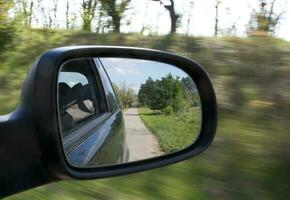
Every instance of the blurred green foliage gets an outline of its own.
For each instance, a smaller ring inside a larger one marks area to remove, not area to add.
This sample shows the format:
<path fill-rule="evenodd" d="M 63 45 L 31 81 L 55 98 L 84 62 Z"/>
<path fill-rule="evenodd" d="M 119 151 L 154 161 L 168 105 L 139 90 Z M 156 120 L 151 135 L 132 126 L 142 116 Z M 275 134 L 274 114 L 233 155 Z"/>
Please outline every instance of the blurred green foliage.
<path fill-rule="evenodd" d="M 5 0 L 0 0 L 0 40 L 0 54 L 4 51 L 6 47 L 12 40 L 14 36 L 14 29 L 15 29 L 13 25 L 12 20 L 8 18 L 8 13 L 9 9 L 13 6 L 12 1 L 12 0 L 3 1 Z"/>
<path fill-rule="evenodd" d="M 49 30 L 24 30 L 14 40 L 10 48 L 1 53 L 0 72 L 0 113 L 4 114 L 14 109 L 19 101 L 21 87 L 29 68 L 39 55 L 51 48 L 67 45 L 88 44 L 97 44 L 135 46 L 166 50 L 192 58 L 204 66 L 212 78 L 218 99 L 219 115 L 217 135 L 213 144 L 208 150 L 194 159 L 167 167 L 133 175 L 102 180 L 82 181 L 64 181 L 48 185 L 6 198 L 11 200 L 24 199 L 184 199 L 286 199 L 290 198 L 290 133 L 290 93 L 289 89 L 290 81 L 290 43 L 269 37 L 251 37 L 246 39 L 226 37 L 222 38 L 204 38 L 173 35 L 165 36 L 144 36 L 133 34 L 113 34 L 99 35 L 91 33 L 53 31 Z"/>

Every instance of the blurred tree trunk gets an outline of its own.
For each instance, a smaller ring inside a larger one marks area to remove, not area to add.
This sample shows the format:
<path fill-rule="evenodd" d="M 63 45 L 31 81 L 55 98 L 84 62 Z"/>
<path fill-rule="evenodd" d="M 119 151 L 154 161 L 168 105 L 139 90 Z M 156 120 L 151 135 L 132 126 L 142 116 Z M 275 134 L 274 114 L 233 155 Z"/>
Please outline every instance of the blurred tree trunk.
<path fill-rule="evenodd" d="M 34 1 L 32 0 L 31 1 L 25 0 L 19 0 L 15 2 L 19 5 L 19 6 L 21 10 L 20 12 L 21 12 L 23 18 L 22 18 L 24 21 L 25 26 L 30 27 L 31 27 L 32 22 L 32 18 L 34 5 Z"/>
<path fill-rule="evenodd" d="M 41 12 L 42 22 L 43 28 L 47 28 L 49 25 L 49 24 L 45 10 L 45 8 L 42 0 L 38 0 L 38 6 Z"/>
<path fill-rule="evenodd" d="M 175 13 L 174 6 L 174 1 L 172 0 L 170 0 L 171 4 L 172 5 L 168 5 L 164 7 L 169 11 L 169 12 L 171 20 L 171 28 L 170 33 L 176 33 L 177 23 L 177 21 L 179 17 L 179 15 Z"/>
<path fill-rule="evenodd" d="M 94 20 L 96 8 L 98 3 L 97 0 L 83 0 L 82 7 L 82 22 L 83 20 L 82 30 L 87 31 L 91 31 L 91 25 L 93 18 Z"/>
<path fill-rule="evenodd" d="M 48 20 L 49 18 L 48 27 L 51 28 L 57 28 L 57 12 L 58 0 L 53 0 L 52 3 L 53 7 L 48 9 Z"/>
<path fill-rule="evenodd" d="M 146 20 L 148 15 L 148 11 L 149 1 L 147 1 L 146 4 L 145 10 L 145 14 L 143 18 L 142 28 L 141 29 L 140 34 L 141 32 L 142 36 L 146 28 Z"/>
<path fill-rule="evenodd" d="M 121 21 L 122 18 L 125 11 L 128 7 L 129 4 L 131 0 L 123 0 L 119 1 L 115 0 L 100 0 L 100 1 L 102 5 L 102 10 L 110 17 L 111 17 L 113 29 L 113 32 L 118 33 L 120 33 Z"/>
<path fill-rule="evenodd" d="M 69 6 L 69 0 L 67 0 L 66 5 L 66 29 L 69 29 L 70 25 L 69 12 L 70 7 Z"/>
<path fill-rule="evenodd" d="M 53 0 L 53 5 L 54 3 L 53 7 L 53 11 L 52 16 L 53 14 L 53 21 L 52 23 L 56 29 L 58 25 L 57 18 L 57 14 L 58 0 Z"/>
<path fill-rule="evenodd" d="M 169 0 L 170 2 L 169 6 L 168 4 L 164 4 L 162 0 L 153 0 L 151 1 L 156 1 L 161 3 L 164 7 L 164 8 L 168 10 L 170 17 L 171 22 L 171 26 L 170 33 L 176 33 L 177 25 L 178 20 L 180 16 L 175 12 L 175 7 L 174 0 Z"/>
<path fill-rule="evenodd" d="M 117 15 L 115 15 L 113 16 L 112 17 L 114 29 L 112 30 L 116 33 L 120 33 L 120 23 L 121 17 Z"/>
<path fill-rule="evenodd" d="M 190 1 L 190 4 L 188 17 L 187 22 L 186 35 L 189 36 L 190 32 L 190 28 L 192 16 L 192 13 L 191 13 L 194 7 L 194 1 Z"/>
<path fill-rule="evenodd" d="M 218 35 L 219 30 L 218 26 L 219 20 L 219 6 L 221 3 L 221 1 L 220 0 L 216 0 L 215 11 L 215 27 L 214 36 L 217 37 Z"/>
<path fill-rule="evenodd" d="M 100 28 L 104 26 L 102 23 L 103 14 L 104 14 L 102 10 L 99 11 L 97 26 L 96 29 L 97 34 L 98 33 L 100 33 L 102 29 Z"/>

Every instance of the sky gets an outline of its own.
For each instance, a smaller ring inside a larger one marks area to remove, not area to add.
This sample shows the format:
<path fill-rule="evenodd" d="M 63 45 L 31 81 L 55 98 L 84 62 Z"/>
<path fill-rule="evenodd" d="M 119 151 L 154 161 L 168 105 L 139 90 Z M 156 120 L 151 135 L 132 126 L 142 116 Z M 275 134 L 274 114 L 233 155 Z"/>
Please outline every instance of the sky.
<path fill-rule="evenodd" d="M 135 60 L 111 58 L 103 58 L 102 60 L 112 81 L 120 85 L 126 84 L 133 88 L 137 92 L 141 84 L 150 76 L 154 79 L 159 79 L 169 73 L 180 77 L 187 76 L 183 72 L 170 65 L 142 60 Z M 170 29 L 169 13 L 160 3 L 149 0 L 131 0 L 130 8 L 126 11 L 122 21 L 121 32 L 140 32 L 143 26 L 150 28 L 154 33 L 163 34 L 167 34 Z M 193 36 L 213 36 L 214 32 L 215 18 L 215 6 L 216 0 L 175 0 L 176 4 L 176 12 L 182 14 L 182 22 L 183 26 L 177 29 L 177 33 L 187 33 Z M 219 28 L 223 30 L 230 27 L 235 23 L 237 36 L 246 37 L 246 27 L 250 19 L 251 14 L 253 10 L 258 8 L 258 0 L 221 0 L 219 12 Z M 279 13 L 284 12 L 281 22 L 277 28 L 276 36 L 284 39 L 290 41 L 290 0 L 276 0 L 275 12 Z M 70 0 L 70 10 L 74 13 L 77 20 L 75 26 L 80 26 L 81 22 L 80 9 L 81 0 Z M 57 16 L 57 21 L 60 27 L 65 27 L 65 13 L 66 1 L 59 1 Z M 50 8 L 52 0 L 43 0 L 46 10 Z M 34 22 L 34 26 L 38 26 L 42 19 L 38 19 L 38 22 Z M 149 34 L 149 30 L 145 30 L 143 34 Z M 188 27 L 187 25 L 188 19 L 190 22 Z M 163 0 L 165 4 L 167 0 Z"/>
<path fill-rule="evenodd" d="M 154 33 L 163 34 L 167 34 L 170 28 L 169 13 L 160 3 L 149 0 L 132 0 L 129 9 L 125 12 L 125 16 L 122 21 L 123 26 L 121 28 L 121 32 L 140 32 L 143 26 L 148 27 L 144 32 L 145 35 L 149 33 L 149 27 Z M 214 32 L 215 9 L 214 7 L 216 0 L 176 0 L 176 12 L 182 14 L 182 27 L 178 28 L 177 33 L 188 33 L 194 36 L 213 36 Z M 219 11 L 220 14 L 219 25 L 222 30 L 230 27 L 235 24 L 237 31 L 237 35 L 242 37 L 246 36 L 245 31 L 253 9 L 258 9 L 258 0 L 222 0 Z M 290 0 L 276 0 L 276 7 L 273 9 L 278 13 L 284 11 L 282 19 L 277 31 L 276 36 L 290 41 Z M 77 27 L 81 25 L 80 7 L 82 0 L 69 0 L 70 4 L 70 10 L 74 13 L 76 20 L 75 26 Z M 66 1 L 59 1 L 57 16 L 57 21 L 60 27 L 65 27 L 65 15 Z M 46 10 L 48 10 L 52 5 L 53 0 L 43 0 Z M 42 18 L 38 17 L 37 21 L 34 22 L 34 26 L 40 26 Z M 189 27 L 186 22 L 190 19 Z M 167 0 L 163 0 L 165 4 Z"/>
<path fill-rule="evenodd" d="M 187 77 L 187 74 L 173 65 L 152 61 L 143 60 L 135 59 L 113 58 L 100 58 L 100 59 L 108 74 L 112 82 L 113 82 L 121 86 L 125 84 L 131 88 L 137 93 L 138 93 L 141 84 L 146 82 L 146 81 L 150 76 L 154 80 L 163 78 L 170 73 L 175 77 L 177 76 L 181 78 L 183 77 Z"/>
<path fill-rule="evenodd" d="M 184 26 L 179 28 L 177 31 L 183 33 L 189 32 L 190 35 L 199 36 L 213 36 L 215 23 L 215 6 L 216 0 L 175 0 L 176 4 L 176 11 L 183 15 L 182 20 Z M 165 34 L 170 30 L 169 15 L 165 8 L 158 3 L 148 0 L 132 0 L 132 7 L 135 8 L 131 11 L 135 16 L 131 24 L 129 27 L 123 27 L 124 32 L 136 31 L 140 30 L 143 24 L 144 23 L 153 24 L 158 33 Z M 237 28 L 237 36 L 245 36 L 246 26 L 248 23 L 253 9 L 257 9 L 259 5 L 257 0 L 221 0 L 219 12 L 220 17 L 219 24 L 221 29 L 225 29 L 235 24 Z M 277 36 L 290 41 L 290 0 L 277 0 L 276 7 L 273 9 L 278 13 L 285 11 L 283 18 L 277 32 Z M 187 22 L 190 18 L 190 26 L 187 28 Z M 128 17 L 132 14 L 131 13 L 127 13 Z M 193 4 L 189 3 L 193 1 Z M 150 14 L 145 14 L 149 12 Z"/>

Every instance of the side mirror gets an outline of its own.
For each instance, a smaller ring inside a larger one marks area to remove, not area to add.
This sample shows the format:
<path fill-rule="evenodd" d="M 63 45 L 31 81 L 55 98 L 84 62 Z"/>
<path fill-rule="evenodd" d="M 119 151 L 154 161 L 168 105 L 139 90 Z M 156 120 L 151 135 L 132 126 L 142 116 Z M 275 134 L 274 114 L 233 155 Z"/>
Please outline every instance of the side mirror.
<path fill-rule="evenodd" d="M 190 59 L 166 52 L 139 48 L 100 46 L 76 46 L 53 49 L 42 55 L 34 65 L 24 85 L 20 104 L 16 111 L 7 116 L 0 118 L 0 130 L 1 134 L 0 145 L 3 150 L 0 155 L 1 163 L 0 172 L 0 189 L 2 194 L 6 195 L 61 179 L 91 179 L 117 176 L 146 170 L 174 163 L 196 156 L 207 148 L 213 140 L 217 123 L 217 114 L 215 93 L 208 75 L 200 65 Z M 135 84 L 133 89 L 123 87 L 119 84 L 127 80 L 129 84 Z M 133 69 L 136 73 L 130 73 Z"/>

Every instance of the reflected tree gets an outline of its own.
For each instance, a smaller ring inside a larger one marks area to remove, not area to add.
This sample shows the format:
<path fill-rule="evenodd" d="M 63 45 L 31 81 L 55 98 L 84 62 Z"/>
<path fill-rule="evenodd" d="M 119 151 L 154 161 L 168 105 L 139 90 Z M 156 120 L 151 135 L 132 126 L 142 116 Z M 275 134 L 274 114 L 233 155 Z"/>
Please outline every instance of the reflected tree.
<path fill-rule="evenodd" d="M 159 80 L 153 80 L 150 76 L 145 83 L 141 85 L 138 95 L 139 102 L 143 106 L 149 107 L 153 110 L 171 109 L 176 113 L 181 111 L 185 108 L 186 104 L 185 100 L 186 98 L 185 86 L 184 83 L 187 82 L 182 80 L 178 77 L 174 77 L 170 74 L 169 74 Z"/>
<path fill-rule="evenodd" d="M 129 87 L 126 83 L 124 83 L 120 86 L 119 86 L 115 83 L 113 83 L 113 87 L 118 99 L 120 104 L 121 104 L 122 108 L 127 108 L 131 106 L 131 105 L 137 101 L 137 98 L 133 89 Z"/>

